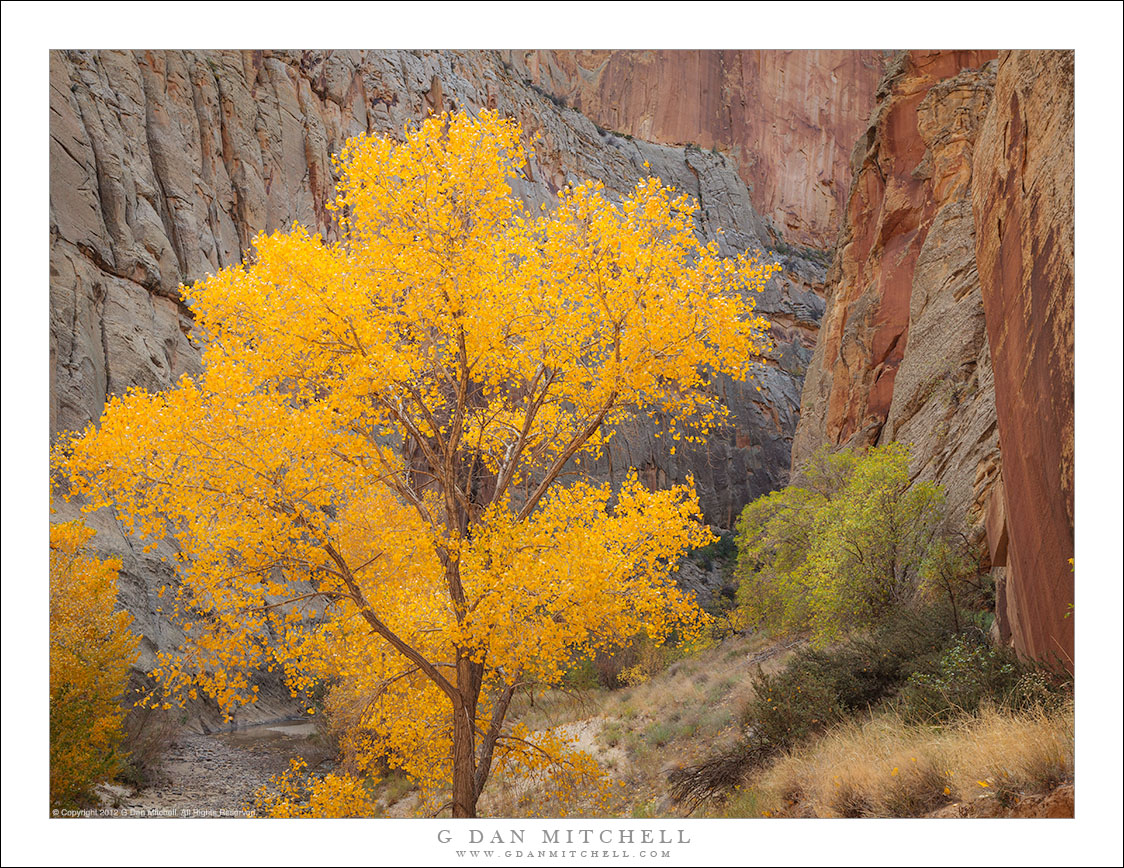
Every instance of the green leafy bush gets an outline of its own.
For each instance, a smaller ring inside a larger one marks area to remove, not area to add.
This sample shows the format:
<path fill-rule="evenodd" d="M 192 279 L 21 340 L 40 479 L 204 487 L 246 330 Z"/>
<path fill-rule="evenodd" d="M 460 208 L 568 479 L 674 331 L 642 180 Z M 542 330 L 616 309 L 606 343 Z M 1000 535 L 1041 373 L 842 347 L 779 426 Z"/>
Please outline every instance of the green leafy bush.
<path fill-rule="evenodd" d="M 1012 649 L 991 647 L 981 633 L 974 631 L 957 636 L 933 667 L 912 673 L 901 693 L 899 704 L 903 713 L 910 720 L 945 720 L 964 713 L 975 713 L 984 702 L 1012 710 L 1022 710 L 1035 706 L 1056 707 L 1070 695 L 1071 683 L 1067 677 L 1052 673 L 1032 662 L 1020 661 Z"/>
<path fill-rule="evenodd" d="M 828 648 L 806 647 L 796 653 L 786 668 L 774 674 L 759 672 L 754 679 L 754 694 L 741 713 L 740 723 L 745 737 L 698 764 L 675 771 L 669 779 L 674 797 L 691 805 L 728 792 L 742 781 L 746 772 L 845 719 L 894 699 L 916 671 L 933 672 L 954 638 L 952 613 L 942 604 L 898 608 L 869 629 Z"/>
<path fill-rule="evenodd" d="M 802 469 L 795 483 L 747 505 L 738 523 L 738 602 L 745 622 L 781 631 L 810 629 L 819 645 L 836 638 L 847 628 L 871 625 L 892 607 L 915 600 L 930 562 L 939 550 L 946 497 L 940 487 L 928 482 L 911 483 L 908 472 L 909 452 L 903 444 L 891 443 L 859 455 L 845 450 L 833 454 L 822 450 Z"/>
<path fill-rule="evenodd" d="M 749 737 L 763 755 L 783 750 L 846 717 L 867 709 L 895 695 L 917 671 L 931 671 L 950 642 L 949 614 L 943 606 L 899 610 L 866 632 L 828 649 L 806 648 L 796 653 L 787 668 L 773 675 L 757 674 L 754 694 L 743 712 L 742 723 Z"/>

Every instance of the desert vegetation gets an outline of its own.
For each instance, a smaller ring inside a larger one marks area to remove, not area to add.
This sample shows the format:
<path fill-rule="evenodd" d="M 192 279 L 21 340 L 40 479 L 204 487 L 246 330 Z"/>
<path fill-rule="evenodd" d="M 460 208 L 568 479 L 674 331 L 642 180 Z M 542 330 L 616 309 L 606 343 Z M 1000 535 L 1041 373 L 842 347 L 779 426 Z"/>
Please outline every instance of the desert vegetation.
<path fill-rule="evenodd" d="M 1067 673 L 1024 660 L 992 642 L 989 586 L 960 536 L 948 527 L 942 490 L 930 483 L 909 483 L 907 448 L 894 443 L 862 454 L 820 452 L 802 470 L 796 483 L 748 505 L 739 524 L 737 572 L 740 580 L 736 618 L 778 636 L 796 633 L 809 639 L 780 672 L 754 674 L 752 693 L 740 711 L 740 737 L 702 761 L 671 773 L 671 790 L 682 803 L 724 815 L 769 816 L 785 813 L 809 816 L 920 816 L 981 791 L 1000 792 L 1011 804 L 1019 792 L 1044 790 L 1072 780 L 1072 682 Z M 1010 734 L 1043 732 L 1033 744 Z M 994 763 L 985 759 L 993 735 L 997 741 Z"/>

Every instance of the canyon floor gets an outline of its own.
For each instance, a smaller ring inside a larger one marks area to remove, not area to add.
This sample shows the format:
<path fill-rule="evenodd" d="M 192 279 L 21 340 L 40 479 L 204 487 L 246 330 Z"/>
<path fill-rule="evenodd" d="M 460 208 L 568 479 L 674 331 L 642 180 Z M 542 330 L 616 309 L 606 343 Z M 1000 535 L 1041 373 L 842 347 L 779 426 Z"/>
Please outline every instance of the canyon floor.
<path fill-rule="evenodd" d="M 522 720 L 537 729 L 557 726 L 580 748 L 596 757 L 611 779 L 609 813 L 616 816 L 674 816 L 681 813 L 667 795 L 666 774 L 673 766 L 701 759 L 716 741 L 735 740 L 737 711 L 748 693 L 747 674 L 759 665 L 772 670 L 790 650 L 792 642 L 770 643 L 759 637 L 734 636 L 698 655 L 679 661 L 644 683 L 614 691 L 595 688 L 544 692 L 517 710 Z M 191 817 L 246 816 L 256 792 L 289 767 L 290 758 L 303 757 L 313 769 L 331 766 L 331 755 L 313 723 L 298 720 L 243 728 L 232 732 L 205 733 L 182 731 L 172 738 L 153 784 L 139 790 L 110 784 L 100 789 L 103 805 L 129 817 Z M 521 781 L 494 779 L 481 801 L 481 811 L 491 816 L 549 814 L 551 806 L 538 788 Z M 412 816 L 417 802 L 405 782 L 391 778 L 382 785 L 382 804 L 388 816 Z M 578 814 L 596 815 L 578 808 Z"/>
<path fill-rule="evenodd" d="M 752 692 L 752 673 L 778 671 L 801 642 L 771 640 L 759 635 L 734 635 L 706 650 L 677 661 L 639 685 L 613 690 L 591 687 L 566 691 L 552 690 L 526 699 L 512 712 L 533 729 L 553 728 L 568 737 L 574 746 L 595 757 L 606 774 L 606 785 L 588 795 L 559 801 L 550 782 L 493 776 L 478 806 L 481 816 L 502 817 L 565 816 L 642 818 L 691 816 L 690 812 L 670 798 L 667 775 L 675 768 L 698 762 L 739 741 L 739 716 Z M 102 803 L 124 817 L 201 818 L 252 816 L 254 794 L 289 767 L 289 760 L 301 756 L 314 771 L 331 769 L 333 753 L 313 722 L 299 719 L 217 733 L 180 732 L 171 741 L 154 784 L 138 791 L 112 785 L 101 788 Z M 991 792 L 929 812 L 932 817 L 1073 816 L 1074 788 L 1068 782 L 1048 792 L 1029 793 L 1003 803 Z M 410 817 L 418 815 L 417 795 L 406 779 L 392 775 L 378 785 L 379 805 L 386 817 Z M 704 807 L 695 815 L 730 816 L 721 806 Z M 810 816 L 809 807 L 794 804 L 786 816 Z"/>
<path fill-rule="evenodd" d="M 271 724 L 248 727 L 234 732 L 205 734 L 181 730 L 171 741 L 153 784 L 138 790 L 114 785 L 103 786 L 99 792 L 104 806 L 119 810 L 122 816 L 172 818 L 248 816 L 256 792 L 288 768 L 290 759 L 300 756 L 316 763 L 327 757 L 314 725 L 304 721 L 287 721 Z"/>

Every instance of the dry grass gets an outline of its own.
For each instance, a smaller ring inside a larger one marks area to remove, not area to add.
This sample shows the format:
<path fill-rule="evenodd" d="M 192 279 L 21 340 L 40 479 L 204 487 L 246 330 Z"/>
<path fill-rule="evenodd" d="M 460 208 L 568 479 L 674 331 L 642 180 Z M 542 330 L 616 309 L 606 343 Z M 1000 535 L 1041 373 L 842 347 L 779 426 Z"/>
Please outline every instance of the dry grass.
<path fill-rule="evenodd" d="M 842 725 L 758 771 L 722 805 L 711 804 L 711 816 L 746 817 L 777 816 L 856 817 L 924 816 L 956 802 L 969 803 L 986 794 L 998 805 L 1014 804 L 1025 793 L 1044 792 L 1073 779 L 1073 712 L 1071 703 L 1056 710 L 1016 714 L 989 709 L 938 727 L 915 725 L 887 713 Z M 479 806 L 483 816 L 660 817 L 683 815 L 692 806 L 675 803 L 669 795 L 668 773 L 734 750 L 744 741 L 737 720 L 753 692 L 751 675 L 759 664 L 767 674 L 787 665 L 795 647 L 756 635 L 733 637 L 694 656 L 680 660 L 642 684 L 622 689 L 553 690 L 521 698 L 512 715 L 535 730 L 555 729 L 596 760 L 605 774 L 605 780 L 576 781 L 559 797 L 557 781 L 520 777 L 490 781 Z M 410 799 L 405 797 L 389 811 L 409 813 Z"/>
<path fill-rule="evenodd" d="M 554 690 L 535 695 L 533 707 L 526 698 L 512 712 L 532 729 L 560 728 L 599 763 L 609 779 L 608 790 L 586 800 L 569 800 L 563 807 L 548 796 L 548 788 L 528 788 L 525 781 L 490 781 L 481 806 L 491 816 L 557 815 L 563 808 L 569 816 L 608 817 L 672 816 L 683 811 L 668 796 L 667 775 L 672 769 L 702 760 L 718 743 L 738 741 L 737 716 L 752 693 L 751 675 L 759 663 L 767 673 L 781 668 L 791 652 L 787 644 L 774 647 L 766 636 L 756 635 L 730 637 L 709 649 L 676 662 L 641 684 L 612 691 L 599 688 L 566 692 Z"/>
<path fill-rule="evenodd" d="M 754 777 L 714 813 L 718 816 L 904 817 L 923 816 L 947 804 L 972 800 L 987 793 L 1004 805 L 1014 805 L 1022 794 L 1043 792 L 1073 780 L 1074 736 L 1073 705 L 1069 703 L 1060 708 L 1016 714 L 990 709 L 938 728 L 910 725 L 889 714 L 843 725 L 811 744 L 783 756 Z"/>

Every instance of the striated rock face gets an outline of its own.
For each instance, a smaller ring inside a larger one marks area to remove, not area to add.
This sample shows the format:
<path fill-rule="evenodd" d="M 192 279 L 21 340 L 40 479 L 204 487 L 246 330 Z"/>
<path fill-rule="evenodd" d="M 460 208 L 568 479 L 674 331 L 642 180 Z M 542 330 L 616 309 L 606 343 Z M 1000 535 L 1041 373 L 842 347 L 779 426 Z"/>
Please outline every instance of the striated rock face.
<path fill-rule="evenodd" d="M 897 57 L 880 87 L 877 108 L 853 155 L 855 175 L 828 285 L 828 304 L 815 354 L 805 382 L 801 416 L 793 446 L 794 467 L 824 444 L 868 445 L 896 440 L 913 444 L 912 476 L 940 482 L 948 490 L 952 522 L 970 521 L 977 544 L 983 544 L 985 518 L 1000 470 L 994 406 L 994 386 L 975 256 L 971 202 L 972 153 L 994 89 L 994 52 L 918 52 Z"/>
<path fill-rule="evenodd" d="M 845 204 L 850 180 L 849 153 L 871 108 L 885 58 L 883 52 L 832 50 L 806 51 L 663 50 L 659 51 L 547 51 L 503 51 L 504 62 L 535 85 L 607 128 L 651 141 L 715 148 L 732 157 L 756 207 L 788 241 L 827 249 L 833 242 Z"/>
<path fill-rule="evenodd" d="M 595 177 L 619 195 L 650 170 L 700 201 L 699 233 L 730 253 L 768 246 L 777 233 L 753 206 L 740 161 L 693 146 L 660 145 L 605 131 L 578 111 L 562 107 L 489 52 L 337 52 L 61 51 L 50 56 L 50 437 L 97 420 L 108 397 L 135 386 L 158 391 L 199 370 L 199 350 L 188 337 L 192 321 L 178 288 L 243 259 L 256 233 L 286 229 L 296 220 L 332 238 L 337 226 L 321 206 L 334 188 L 331 158 L 354 133 L 399 133 L 405 124 L 445 110 L 493 108 L 520 120 L 537 153 L 517 191 L 528 204 L 550 203 L 565 184 Z M 612 479 L 632 464 L 655 486 L 695 477 L 708 522 L 729 527 L 746 501 L 786 481 L 804 371 L 808 367 L 823 306 L 824 264 L 814 252 L 782 245 L 784 271 L 758 300 L 758 309 L 773 321 L 776 350 L 753 386 L 725 383 L 732 424 L 704 447 L 671 449 L 650 427 L 634 426 L 615 437 L 599 472 Z M 175 646 L 181 638 L 160 612 L 156 589 L 173 578 L 160 556 L 172 553 L 166 544 L 147 554 L 105 513 L 87 519 L 98 529 L 97 546 L 122 558 L 121 597 L 146 639 L 140 665 L 149 666 L 157 649 Z M 809 80 L 839 78 L 825 97 L 832 122 L 844 127 L 843 115 L 865 116 L 861 84 L 847 84 L 853 69 L 829 52 L 831 67 L 816 73 L 816 60 L 793 55 L 787 62 Z M 829 222 L 836 169 L 833 131 L 809 159 L 827 161 L 811 192 L 786 202 L 793 214 L 802 213 L 802 197 L 819 197 L 821 214 L 806 224 L 790 221 L 797 239 L 812 239 Z M 250 717 L 284 714 L 288 692 L 274 684 L 263 685 L 264 702 Z M 59 502 L 53 521 L 77 517 L 76 506 Z M 778 220 L 783 180 L 776 180 L 771 214 Z M 663 101 L 676 104 L 681 82 L 673 77 Z"/>
<path fill-rule="evenodd" d="M 318 52 L 66 51 L 51 54 L 51 433 L 80 428 L 99 417 L 105 399 L 134 385 L 160 390 L 198 369 L 198 350 L 189 342 L 190 314 L 180 300 L 178 286 L 241 260 L 257 232 L 284 229 L 297 220 L 331 238 L 337 233 L 331 215 L 320 207 L 334 189 L 331 160 L 349 136 L 363 132 L 396 133 L 408 122 L 448 109 L 495 108 L 520 120 L 529 138 L 536 136 L 536 155 L 517 192 L 531 205 L 551 201 L 563 185 L 587 178 L 601 179 L 612 192 L 622 194 L 650 170 L 700 201 L 699 233 L 730 253 L 767 246 L 769 235 L 730 159 L 692 147 L 663 146 L 605 132 L 580 113 L 561 107 L 505 68 L 496 55 L 488 52 Z M 822 308 L 823 265 L 794 251 L 783 257 L 785 275 L 775 281 L 758 305 L 776 324 L 777 351 L 759 380 L 762 390 L 726 383 L 734 424 L 706 449 L 680 450 L 676 457 L 644 427 L 623 433 L 602 469 L 610 475 L 630 464 L 642 467 L 655 484 L 679 481 L 692 472 L 699 481 L 708 522 L 729 525 L 746 500 L 784 481 L 803 377 Z"/>
<path fill-rule="evenodd" d="M 914 53 L 896 58 L 879 90 L 879 104 L 854 156 L 855 176 L 828 284 L 828 305 L 802 397 L 802 412 L 792 448 L 795 467 L 822 444 L 862 446 L 894 440 L 913 443 L 912 475 L 942 483 L 948 490 L 954 527 L 965 519 L 972 541 L 991 563 L 997 586 L 997 631 L 1024 654 L 1072 667 L 1073 535 L 1073 55 L 1066 52 L 1013 52 L 983 66 L 995 54 L 975 52 Z"/>
<path fill-rule="evenodd" d="M 975 152 L 972 200 L 976 230 L 976 250 L 995 376 L 995 396 L 1003 464 L 1007 541 L 1006 615 L 1017 649 L 1041 659 L 1057 659 L 1072 670 L 1074 630 L 1071 606 L 1074 599 L 1073 557 L 1074 545 L 1074 56 L 1071 51 L 1014 51 L 1001 54 L 992 111 L 986 120 Z"/>

